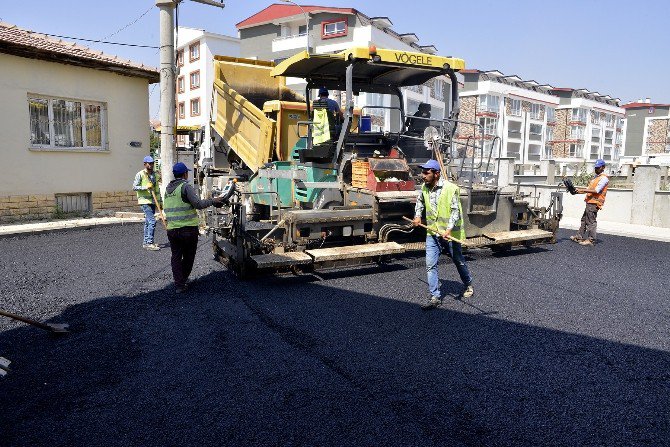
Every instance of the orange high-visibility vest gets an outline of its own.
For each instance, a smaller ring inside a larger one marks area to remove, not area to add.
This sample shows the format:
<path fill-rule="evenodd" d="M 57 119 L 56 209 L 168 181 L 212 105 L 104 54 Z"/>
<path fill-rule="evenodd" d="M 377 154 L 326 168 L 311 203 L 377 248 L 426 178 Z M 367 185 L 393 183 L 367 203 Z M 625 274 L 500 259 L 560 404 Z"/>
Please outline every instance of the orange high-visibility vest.
<path fill-rule="evenodd" d="M 600 193 L 587 193 L 585 198 L 585 202 L 597 205 L 598 209 L 602 208 L 604 204 L 607 191 L 609 184 L 609 182 L 603 189 Z M 588 185 L 588 189 L 592 189 L 595 190 L 602 176 L 607 177 L 605 174 L 600 174 L 593 179 Z"/>

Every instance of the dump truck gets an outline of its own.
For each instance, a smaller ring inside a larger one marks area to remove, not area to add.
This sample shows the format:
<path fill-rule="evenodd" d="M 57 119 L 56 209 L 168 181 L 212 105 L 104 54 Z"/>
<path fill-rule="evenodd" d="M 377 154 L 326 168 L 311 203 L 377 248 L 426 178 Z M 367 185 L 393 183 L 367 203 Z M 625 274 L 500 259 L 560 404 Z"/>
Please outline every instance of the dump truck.
<path fill-rule="evenodd" d="M 513 246 L 553 242 L 562 212 L 562 195 L 553 192 L 551 206 L 542 208 L 532 205 L 516 191 L 508 191 L 498 186 L 500 160 L 492 160 L 477 140 L 459 142 L 454 138 L 458 125 L 479 126 L 459 120 L 457 72 L 465 67 L 463 59 L 369 47 L 357 47 L 333 54 L 299 53 L 278 64 L 237 58 L 217 57 L 214 62 L 216 75 L 211 121 L 215 152 L 203 171 L 207 194 L 222 195 L 230 199 L 230 206 L 211 212 L 206 225 L 213 235 L 214 256 L 242 277 L 257 271 L 307 270 L 373 262 L 425 246 L 425 231 L 408 223 L 405 218 L 413 216 L 418 191 L 422 183 L 417 166 L 431 158 L 438 159 L 452 180 L 460 186 L 468 248 L 508 249 Z M 421 86 L 437 76 L 447 76 L 451 82 L 451 111 L 446 118 L 426 120 L 419 135 L 409 122 L 425 118 L 406 119 L 401 87 Z M 392 95 L 398 131 L 373 132 L 363 129 L 361 111 L 354 108 L 354 96 L 362 92 Z M 320 101 L 311 101 L 311 92 L 322 87 L 346 93 L 341 114 L 335 113 Z M 304 97 L 290 91 L 284 83 L 287 76 L 306 80 Z"/>

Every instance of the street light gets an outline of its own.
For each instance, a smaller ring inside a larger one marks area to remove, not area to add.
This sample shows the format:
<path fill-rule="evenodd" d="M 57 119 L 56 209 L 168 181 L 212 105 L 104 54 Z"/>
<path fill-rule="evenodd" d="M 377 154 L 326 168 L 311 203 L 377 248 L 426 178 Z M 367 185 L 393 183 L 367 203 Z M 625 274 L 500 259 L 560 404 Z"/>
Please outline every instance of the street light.
<path fill-rule="evenodd" d="M 310 33 L 309 18 L 309 14 L 305 12 L 305 10 L 298 4 L 291 0 L 281 0 L 281 1 L 286 3 L 290 3 L 296 6 L 301 10 L 305 17 L 306 23 L 306 36 L 307 40 L 306 49 L 307 53 L 310 54 Z"/>

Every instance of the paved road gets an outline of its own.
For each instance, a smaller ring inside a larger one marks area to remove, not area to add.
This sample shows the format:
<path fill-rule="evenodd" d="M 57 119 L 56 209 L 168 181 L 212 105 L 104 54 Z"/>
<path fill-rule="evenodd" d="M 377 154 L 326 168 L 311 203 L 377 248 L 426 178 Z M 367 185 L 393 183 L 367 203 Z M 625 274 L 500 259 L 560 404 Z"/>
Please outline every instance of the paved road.
<path fill-rule="evenodd" d="M 202 240 L 195 273 L 197 280 L 189 297 L 171 293 L 168 249 L 153 254 L 139 248 L 140 226 L 130 225 L 0 240 L 1 308 L 71 325 L 72 333 L 60 338 L 5 320 L 0 321 L 0 354 L 13 360 L 11 374 L 0 381 L 0 446 L 218 446 L 565 445 L 670 445 L 670 314 L 668 310 L 670 245 L 605 235 L 594 249 L 569 242 L 565 231 L 555 246 L 500 257 L 483 252 L 471 253 L 469 264 L 476 281 L 476 298 L 466 302 L 448 298 L 439 310 L 422 313 L 418 304 L 426 295 L 425 275 L 421 260 L 404 259 L 389 266 L 300 277 L 268 277 L 252 282 L 239 282 L 213 261 L 207 241 Z M 459 290 L 454 267 L 445 263 L 441 269 L 444 293 L 455 295 Z"/>

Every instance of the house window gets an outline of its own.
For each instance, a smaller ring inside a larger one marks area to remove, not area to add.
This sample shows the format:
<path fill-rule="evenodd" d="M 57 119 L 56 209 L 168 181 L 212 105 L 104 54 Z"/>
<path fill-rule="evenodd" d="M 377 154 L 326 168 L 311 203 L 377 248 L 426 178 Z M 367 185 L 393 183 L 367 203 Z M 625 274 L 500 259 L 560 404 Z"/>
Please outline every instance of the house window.
<path fill-rule="evenodd" d="M 548 122 L 555 122 L 555 109 L 552 107 L 546 107 L 547 121 Z"/>
<path fill-rule="evenodd" d="M 303 36 L 307 34 L 307 29 L 306 25 L 300 25 L 298 28 L 298 36 Z"/>
<path fill-rule="evenodd" d="M 435 79 L 431 90 L 431 96 L 435 99 L 440 101 L 444 101 L 444 87 L 445 83 L 440 79 Z"/>
<path fill-rule="evenodd" d="M 548 126 L 547 127 L 545 133 L 544 159 L 553 159 L 553 152 L 551 142 L 553 139 L 553 128 Z"/>
<path fill-rule="evenodd" d="M 486 117 L 480 117 L 479 122 L 483 129 L 483 134 L 489 136 L 493 136 L 497 135 L 497 125 L 498 121 L 496 118 Z"/>
<path fill-rule="evenodd" d="M 183 135 L 183 134 L 181 135 L 177 135 L 177 146 L 180 147 L 185 148 L 186 146 L 186 139 L 187 135 Z"/>
<path fill-rule="evenodd" d="M 572 109 L 572 113 L 571 120 L 573 121 L 582 122 L 586 123 L 586 114 L 587 110 L 583 108 L 574 108 Z"/>
<path fill-rule="evenodd" d="M 71 99 L 53 98 L 34 95 L 28 97 L 30 124 L 30 146 L 34 148 L 57 149 L 67 150 L 88 149 L 103 150 L 106 142 L 106 106 L 101 103 Z"/>
<path fill-rule="evenodd" d="M 517 99 L 508 99 L 510 106 L 510 115 L 513 116 L 521 116 L 522 108 L 521 100 Z"/>
<path fill-rule="evenodd" d="M 499 112 L 499 102 L 500 98 L 498 96 L 490 95 L 481 95 L 479 98 L 479 107 L 480 111 L 492 112 L 497 113 Z"/>
<path fill-rule="evenodd" d="M 591 111 L 591 123 L 597 125 L 601 124 L 600 123 L 600 112 L 596 111 Z"/>
<path fill-rule="evenodd" d="M 530 106 L 530 118 L 533 119 L 538 120 L 542 119 L 542 105 L 538 104 L 531 103 Z"/>
<path fill-rule="evenodd" d="M 511 157 L 516 159 L 520 159 L 520 143 L 507 142 L 507 146 L 506 151 L 506 155 L 507 157 Z"/>
<path fill-rule="evenodd" d="M 185 103 L 183 102 L 179 102 L 178 107 L 178 117 L 181 119 L 185 118 Z"/>
<path fill-rule="evenodd" d="M 197 99 L 192 99 L 190 102 L 190 112 L 191 116 L 199 116 L 200 114 L 200 98 L 195 98 Z"/>
<path fill-rule="evenodd" d="M 178 93 L 183 93 L 185 90 L 184 80 L 184 76 L 179 76 L 177 81 Z"/>
<path fill-rule="evenodd" d="M 347 35 L 347 25 L 346 20 L 336 20 L 338 21 L 322 22 L 322 38 L 330 38 L 339 37 Z"/>
<path fill-rule="evenodd" d="M 189 45 L 189 61 L 192 62 L 199 59 L 200 57 L 200 51 L 199 53 L 200 44 L 198 41 L 197 43 Z"/>
<path fill-rule="evenodd" d="M 605 144 L 611 145 L 613 142 L 613 131 L 611 130 L 605 130 L 605 138 L 604 136 Z"/>
<path fill-rule="evenodd" d="M 521 122 L 519 121 L 508 121 L 508 137 L 511 138 L 516 139 L 520 139 L 521 137 Z"/>
<path fill-rule="evenodd" d="M 177 63 L 180 67 L 184 65 L 184 50 L 182 49 L 177 51 Z"/>
<path fill-rule="evenodd" d="M 580 126 L 576 126 L 575 125 L 571 126 L 570 138 L 574 140 L 579 140 L 583 139 L 584 135 L 584 127 Z"/>
<path fill-rule="evenodd" d="M 568 156 L 574 158 L 581 158 L 582 156 L 582 149 L 583 145 L 582 144 L 578 144 L 572 143 L 574 144 L 570 144 Z"/>
<path fill-rule="evenodd" d="M 190 73 L 190 88 L 191 90 L 199 88 L 200 84 L 200 70 L 196 70 L 196 71 Z"/>
<path fill-rule="evenodd" d="M 591 142 L 596 143 L 600 143 L 600 128 L 592 128 L 592 131 Z"/>
<path fill-rule="evenodd" d="M 612 146 L 608 146 L 606 144 L 603 148 L 603 157 L 601 157 L 605 160 L 612 160 L 612 154 L 613 156 L 612 150 Z"/>
<path fill-rule="evenodd" d="M 599 153 L 600 147 L 597 145 L 591 145 L 590 154 L 590 159 L 593 160 L 598 159 L 599 157 Z"/>
<path fill-rule="evenodd" d="M 606 114 L 605 119 L 606 117 L 606 126 L 609 127 L 614 127 L 616 118 L 615 117 L 613 114 Z"/>
<path fill-rule="evenodd" d="M 528 147 L 528 160 L 530 160 L 539 161 L 541 156 L 542 146 L 538 144 L 530 144 Z"/>
<path fill-rule="evenodd" d="M 535 124 L 531 123 L 529 127 L 529 140 L 537 141 L 541 141 L 543 132 L 543 126 L 540 124 Z M 539 150 L 538 153 L 539 155 Z"/>

